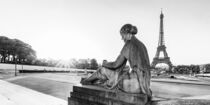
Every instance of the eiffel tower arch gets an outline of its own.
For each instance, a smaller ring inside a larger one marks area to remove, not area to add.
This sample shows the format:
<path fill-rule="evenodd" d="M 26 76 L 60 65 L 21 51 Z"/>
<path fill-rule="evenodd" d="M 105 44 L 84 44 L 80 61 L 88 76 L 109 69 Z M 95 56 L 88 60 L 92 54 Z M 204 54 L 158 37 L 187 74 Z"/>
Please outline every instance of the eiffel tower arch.
<path fill-rule="evenodd" d="M 169 66 L 169 70 L 171 73 L 172 66 L 172 62 L 171 64 L 170 58 L 167 53 L 166 51 L 166 47 L 164 41 L 164 35 L 163 24 L 163 20 L 164 16 L 162 12 L 161 10 L 160 19 L 160 27 L 159 38 L 158 45 L 155 57 L 153 59 L 152 65 L 151 63 L 152 68 L 155 68 L 156 65 L 160 63 L 164 63 L 168 65 Z M 163 52 L 163 57 L 160 57 L 160 52 Z"/>

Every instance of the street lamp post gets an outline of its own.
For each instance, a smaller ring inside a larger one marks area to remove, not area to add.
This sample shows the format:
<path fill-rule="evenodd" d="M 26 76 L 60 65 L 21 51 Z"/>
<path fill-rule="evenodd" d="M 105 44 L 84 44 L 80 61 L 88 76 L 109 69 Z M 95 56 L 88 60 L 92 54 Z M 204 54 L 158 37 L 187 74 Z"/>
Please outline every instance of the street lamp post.
<path fill-rule="evenodd" d="M 17 57 L 15 55 L 14 59 L 15 57 L 15 76 L 17 76 Z"/>

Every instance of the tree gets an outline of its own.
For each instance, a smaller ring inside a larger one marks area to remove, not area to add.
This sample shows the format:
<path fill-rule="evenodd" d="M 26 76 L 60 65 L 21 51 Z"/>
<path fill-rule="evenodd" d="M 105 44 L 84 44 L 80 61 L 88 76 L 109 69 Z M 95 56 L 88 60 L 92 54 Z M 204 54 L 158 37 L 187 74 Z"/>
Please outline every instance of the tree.
<path fill-rule="evenodd" d="M 1 62 L 6 62 L 6 58 L 8 55 L 9 50 L 11 45 L 11 41 L 8 37 L 2 36 L 0 38 L 0 53 L 2 57 L 1 60 Z"/>
<path fill-rule="evenodd" d="M 90 67 L 89 64 L 89 59 L 79 59 L 78 62 L 79 63 L 75 66 L 79 69 L 88 69 Z"/>
<path fill-rule="evenodd" d="M 83 59 L 75 60 L 77 59 L 72 59 L 71 61 L 71 65 L 73 66 L 70 66 L 78 69 L 97 69 L 98 68 L 98 64 L 96 60 L 97 59 Z"/>
<path fill-rule="evenodd" d="M 23 63 L 32 64 L 32 60 L 33 62 L 36 58 L 36 54 L 35 50 L 33 50 L 31 46 L 28 44 L 18 39 L 11 39 L 7 37 L 3 36 L 0 36 L 0 60 L 1 58 L 0 62 L 5 63 L 14 63 L 15 61 L 15 56 L 18 63 Z"/>
<path fill-rule="evenodd" d="M 96 70 L 97 68 L 98 70 L 98 64 L 96 59 L 91 59 L 90 62 L 90 69 Z"/>

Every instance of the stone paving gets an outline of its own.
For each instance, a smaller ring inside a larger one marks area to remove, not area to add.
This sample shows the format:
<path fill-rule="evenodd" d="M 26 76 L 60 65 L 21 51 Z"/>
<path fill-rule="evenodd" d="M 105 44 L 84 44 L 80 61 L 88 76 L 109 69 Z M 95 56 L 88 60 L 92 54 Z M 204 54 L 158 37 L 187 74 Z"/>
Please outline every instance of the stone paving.
<path fill-rule="evenodd" d="M 70 94 L 70 91 L 72 91 L 72 86 L 75 85 L 80 85 L 79 82 L 81 78 L 82 75 L 67 73 L 42 73 L 38 74 L 26 74 L 11 78 L 7 79 L 5 79 L 6 81 L 1 80 L 0 85 L 0 101 L 1 105 L 41 105 L 43 104 L 36 104 L 40 102 L 45 103 L 47 103 L 43 105 L 68 105 L 66 101 Z M 170 79 L 154 79 L 153 77 L 151 84 L 152 91 L 155 98 L 153 98 L 158 100 L 177 99 L 210 99 L 210 85 L 206 82 L 202 81 L 198 81 Z M 56 102 L 53 103 L 55 104 L 51 104 L 47 101 L 51 100 L 59 100 L 57 101 L 62 103 L 60 104 L 61 103 L 56 104 Z M 25 101 L 26 98 L 35 103 L 29 104 L 28 100 Z M 24 104 L 20 102 L 22 102 L 27 102 Z M 1 102 L 5 103 L 6 104 L 2 104 Z M 19 84 L 17 85 L 14 84 Z M 4 87 L 9 87 L 7 88 Z M 7 94 L 6 96 L 4 95 Z M 46 97 L 51 97 L 49 98 Z M 33 101 L 38 101 L 36 102 Z"/>
<path fill-rule="evenodd" d="M 4 81 L 0 80 L 0 104 L 3 105 L 67 105 L 67 101 L 61 99 L 48 95 L 32 90 L 21 86 L 17 85 Z"/>

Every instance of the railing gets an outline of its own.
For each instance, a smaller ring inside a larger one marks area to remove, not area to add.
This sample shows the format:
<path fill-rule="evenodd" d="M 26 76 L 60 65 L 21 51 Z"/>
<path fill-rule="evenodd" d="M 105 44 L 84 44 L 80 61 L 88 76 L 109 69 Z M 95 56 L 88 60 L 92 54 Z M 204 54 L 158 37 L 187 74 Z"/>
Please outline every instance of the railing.
<path fill-rule="evenodd" d="M 34 70 L 32 71 L 37 70 L 37 71 L 41 70 L 44 71 L 42 70 L 49 71 L 64 71 L 68 72 L 66 71 L 73 72 L 94 72 L 97 70 L 83 69 L 68 68 L 51 67 L 43 66 L 24 65 L 21 65 L 17 64 L 17 70 Z M 14 72 L 15 68 L 15 65 L 13 64 L 4 64 L 0 63 L 0 70 L 7 70 L 9 72 Z"/>

